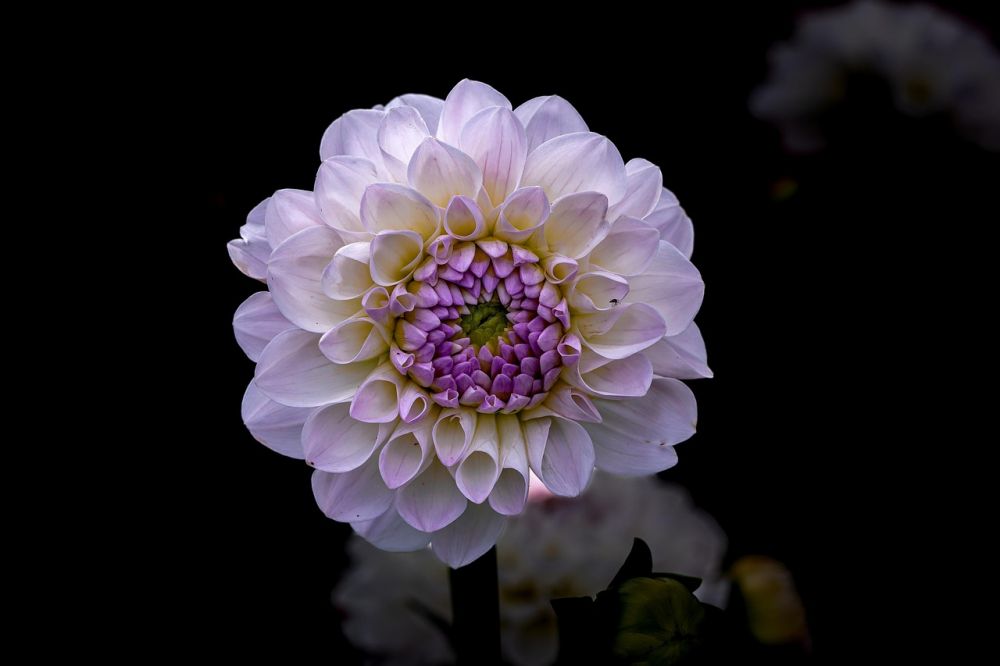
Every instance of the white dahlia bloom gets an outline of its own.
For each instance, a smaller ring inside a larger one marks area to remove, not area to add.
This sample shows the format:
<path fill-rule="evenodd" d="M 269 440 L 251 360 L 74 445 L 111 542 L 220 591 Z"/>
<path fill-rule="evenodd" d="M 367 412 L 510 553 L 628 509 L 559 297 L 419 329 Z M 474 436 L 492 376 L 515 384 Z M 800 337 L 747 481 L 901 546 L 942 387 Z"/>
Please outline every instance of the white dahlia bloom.
<path fill-rule="evenodd" d="M 537 665 L 553 663 L 558 649 L 556 618 L 549 601 L 557 597 L 594 595 L 608 585 L 627 556 L 634 537 L 643 538 L 651 548 L 655 570 L 701 577 L 704 582 L 695 595 L 709 603 L 724 606 L 729 587 L 720 574 L 727 541 L 724 534 L 712 517 L 694 507 L 685 489 L 652 478 L 624 479 L 598 473 L 591 487 L 577 501 L 532 497 L 524 513 L 513 519 L 498 544 L 502 651 L 507 663 Z M 334 592 L 334 602 L 344 613 L 343 631 L 352 643 L 373 655 L 377 663 L 396 664 L 448 663 L 454 659 L 447 641 L 428 615 L 451 621 L 447 569 L 428 552 L 403 555 L 378 551 L 358 538 L 348 544 L 352 563 Z"/>
<path fill-rule="evenodd" d="M 1000 54 L 978 30 L 938 8 L 919 3 L 903 5 L 877 0 L 862 0 L 803 16 L 790 43 L 780 45 L 772 52 L 770 79 L 753 93 L 750 106 L 756 116 L 774 123 L 781 129 L 785 143 L 791 150 L 808 151 L 823 147 L 824 138 L 816 123 L 818 115 L 842 101 L 847 93 L 847 77 L 853 73 L 867 73 L 887 82 L 898 110 L 914 117 L 947 112 L 970 139 L 991 150 L 1000 150 Z"/>
<path fill-rule="evenodd" d="M 702 302 L 703 282 L 689 259 L 694 241 L 691 224 L 654 165 L 638 158 L 625 163 L 609 139 L 590 132 L 577 112 L 559 96 L 535 98 L 514 109 L 505 97 L 485 84 L 464 80 L 443 101 L 422 95 L 404 95 L 381 107 L 351 111 L 336 120 L 323 135 L 315 191 L 281 190 L 254 209 L 229 251 L 240 270 L 267 283 L 269 291 L 254 294 L 235 312 L 236 339 L 258 367 L 242 403 L 244 422 L 257 439 L 282 454 L 305 459 L 314 468 L 313 487 L 318 504 L 331 519 L 348 522 L 371 543 L 388 550 L 415 550 L 427 546 L 454 568 L 473 561 L 495 544 L 507 518 L 523 511 L 532 470 L 553 494 L 573 497 L 586 488 L 595 467 L 626 475 L 648 475 L 676 463 L 673 446 L 693 435 L 696 419 L 695 397 L 680 380 L 709 376 L 702 337 L 692 321 Z"/>

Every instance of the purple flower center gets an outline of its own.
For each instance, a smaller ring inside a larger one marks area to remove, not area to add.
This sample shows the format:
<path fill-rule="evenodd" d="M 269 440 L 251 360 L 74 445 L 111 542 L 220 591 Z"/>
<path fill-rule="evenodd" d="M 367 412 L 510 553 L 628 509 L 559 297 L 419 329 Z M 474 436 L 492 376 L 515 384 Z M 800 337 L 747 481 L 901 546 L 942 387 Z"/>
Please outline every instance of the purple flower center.
<path fill-rule="evenodd" d="M 563 343 L 569 326 L 569 309 L 558 287 L 547 279 L 536 255 L 529 250 L 495 240 L 457 242 L 451 236 L 442 236 L 431 243 L 427 260 L 415 272 L 411 282 L 394 290 L 388 307 L 397 317 L 389 357 L 397 370 L 431 392 L 432 400 L 444 407 L 468 406 L 482 413 L 513 413 L 539 404 L 559 378 L 563 366 L 576 361 L 577 355 Z"/>

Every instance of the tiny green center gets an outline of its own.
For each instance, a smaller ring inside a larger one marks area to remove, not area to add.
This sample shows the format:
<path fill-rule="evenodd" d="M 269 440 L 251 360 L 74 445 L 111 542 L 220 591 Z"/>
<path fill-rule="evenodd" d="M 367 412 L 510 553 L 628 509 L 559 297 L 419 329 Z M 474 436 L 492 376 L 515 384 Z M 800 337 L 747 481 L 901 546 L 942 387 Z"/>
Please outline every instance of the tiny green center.
<path fill-rule="evenodd" d="M 507 310 L 502 304 L 496 301 L 481 303 L 469 307 L 469 314 L 461 316 L 460 325 L 463 331 L 470 339 L 472 343 L 480 347 L 496 338 L 505 331 L 508 326 L 508 322 L 506 318 Z"/>

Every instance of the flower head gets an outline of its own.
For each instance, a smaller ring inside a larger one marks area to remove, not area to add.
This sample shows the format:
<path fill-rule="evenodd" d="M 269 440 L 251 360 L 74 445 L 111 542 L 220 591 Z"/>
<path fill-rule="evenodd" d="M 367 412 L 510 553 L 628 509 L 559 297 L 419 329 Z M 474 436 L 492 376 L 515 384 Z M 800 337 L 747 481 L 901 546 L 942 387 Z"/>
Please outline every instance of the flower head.
<path fill-rule="evenodd" d="M 729 588 L 720 571 L 726 547 L 726 537 L 712 517 L 694 507 L 685 489 L 652 478 L 624 479 L 598 473 L 591 486 L 578 500 L 539 496 L 530 500 L 523 514 L 513 519 L 498 544 L 501 633 L 504 659 L 512 664 L 551 664 L 556 659 L 558 644 L 556 617 L 549 600 L 569 596 L 592 596 L 605 589 L 628 554 L 633 537 L 648 541 L 656 571 L 675 572 L 704 579 L 695 595 L 707 602 L 724 607 Z M 427 613 L 451 620 L 446 568 L 429 553 L 400 555 L 379 552 L 357 538 L 350 542 L 351 565 L 334 593 L 334 601 L 345 613 L 343 630 L 355 645 L 382 658 L 375 663 L 447 663 L 451 658 L 446 638 L 427 617 Z"/>
<path fill-rule="evenodd" d="M 878 0 L 857 0 L 842 6 L 813 12 L 802 16 L 792 42 L 779 45 L 773 52 L 770 79 L 753 93 L 751 108 L 756 115 L 777 125 L 788 148 L 798 153 L 822 148 L 826 140 L 820 128 L 821 116 L 850 96 L 848 78 L 863 75 L 885 82 L 897 109 L 908 115 L 920 117 L 938 113 L 949 113 L 960 130 L 987 150 L 1000 150 L 1000 56 L 986 37 L 969 25 L 933 6 L 920 3 L 902 5 Z"/>
<path fill-rule="evenodd" d="M 700 333 L 692 321 L 702 300 L 703 282 L 689 259 L 693 242 L 691 224 L 653 164 L 638 158 L 625 163 L 609 139 L 590 132 L 577 112 L 561 97 L 538 97 L 516 108 L 489 85 L 465 80 L 443 100 L 407 94 L 382 107 L 350 111 L 335 121 L 323 135 L 315 191 L 281 190 L 253 210 L 229 252 L 236 266 L 269 286 L 240 306 L 233 321 L 238 341 L 258 367 L 243 401 L 243 419 L 256 438 L 280 453 L 304 459 L 316 469 L 312 481 L 318 504 L 330 518 L 351 523 L 358 533 L 384 550 L 415 550 L 428 545 L 451 567 L 471 562 L 495 543 L 508 516 L 520 514 L 526 502 L 531 469 L 552 493 L 573 497 L 586 488 L 595 466 L 628 476 L 655 473 L 677 462 L 672 446 L 694 434 L 695 399 L 680 379 L 710 376 Z"/>

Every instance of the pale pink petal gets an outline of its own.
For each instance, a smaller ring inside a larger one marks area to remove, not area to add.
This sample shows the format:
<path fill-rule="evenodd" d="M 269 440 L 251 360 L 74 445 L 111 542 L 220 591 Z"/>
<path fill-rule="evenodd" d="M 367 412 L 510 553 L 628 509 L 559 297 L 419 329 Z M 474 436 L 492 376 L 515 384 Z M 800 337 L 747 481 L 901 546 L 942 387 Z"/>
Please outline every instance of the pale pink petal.
<path fill-rule="evenodd" d="M 371 276 L 375 283 L 386 287 L 393 286 L 410 277 L 423 258 L 423 238 L 419 233 L 412 231 L 385 231 L 378 234 L 371 242 L 369 266 Z"/>
<path fill-rule="evenodd" d="M 592 436 L 596 453 L 596 464 L 600 469 L 620 475 L 633 476 L 652 474 L 674 466 L 678 458 L 672 446 L 694 435 L 697 418 L 696 400 L 690 390 L 680 381 L 667 378 L 655 378 L 649 391 L 644 397 L 620 401 L 594 400 L 604 418 L 600 424 L 588 424 L 584 426 Z"/>
<path fill-rule="evenodd" d="M 566 134 L 588 131 L 588 127 L 582 117 L 571 104 L 561 97 L 557 96 L 546 96 L 532 99 L 519 106 L 514 112 L 525 128 L 528 141 L 528 151 L 532 151 L 550 139 Z"/>
<path fill-rule="evenodd" d="M 297 459 L 303 459 L 302 432 L 304 423 L 313 409 L 309 408 L 289 407 L 273 401 L 263 393 L 251 382 L 248 386 L 243 398 L 241 412 L 244 424 L 255 439 L 277 453 Z"/>
<path fill-rule="evenodd" d="M 310 227 L 323 225 L 324 221 L 315 200 L 313 192 L 293 189 L 283 189 L 275 192 L 269 200 L 265 213 L 265 231 L 268 241 L 272 247 L 276 247 L 290 236 L 303 229 Z"/>
<path fill-rule="evenodd" d="M 433 534 L 431 547 L 436 556 L 452 568 L 458 568 L 473 562 L 492 548 L 500 537 L 506 524 L 506 518 L 493 511 L 487 503 L 481 504 L 469 504 L 460 518 L 447 527 Z"/>
<path fill-rule="evenodd" d="M 381 442 L 379 425 L 358 421 L 351 417 L 349 411 L 350 407 L 349 403 L 338 403 L 315 410 L 305 423 L 302 433 L 302 444 L 308 464 L 323 471 L 335 473 L 347 472 L 357 468 L 368 461 L 374 451 Z M 383 432 L 383 437 L 389 433 Z"/>
<path fill-rule="evenodd" d="M 672 337 L 665 337 L 643 352 L 650 360 L 654 373 L 660 376 L 682 379 L 712 378 L 713 374 L 707 363 L 707 355 L 704 340 L 696 324 L 692 322 L 686 330 Z"/>
<path fill-rule="evenodd" d="M 661 240 L 669 242 L 677 248 L 686 258 L 690 258 L 693 251 L 694 239 L 693 224 L 679 204 L 675 195 L 664 187 L 659 200 L 653 211 L 643 219 L 659 231 Z"/>
<path fill-rule="evenodd" d="M 621 359 L 632 355 L 652 345 L 666 334 L 666 324 L 655 309 L 643 303 L 622 304 L 606 311 L 576 316 L 574 320 L 585 345 L 603 357 L 610 359 Z"/>
<path fill-rule="evenodd" d="M 274 250 L 268 263 L 268 285 L 275 303 L 283 315 L 302 329 L 314 332 L 323 332 L 358 311 L 359 307 L 349 307 L 344 303 L 333 300 L 323 293 L 322 278 L 325 269 L 342 243 L 336 232 L 324 226 L 306 228 L 288 238 Z"/>
<path fill-rule="evenodd" d="M 349 300 L 356 299 L 367 293 L 373 286 L 369 265 L 370 261 L 370 242 L 357 242 L 345 245 L 337 249 L 332 259 L 324 269 L 321 279 L 321 288 L 326 296 L 332 299 L 341 300 Z"/>
<path fill-rule="evenodd" d="M 337 231 L 347 241 L 369 240 L 370 235 L 364 227 L 359 216 L 360 203 L 366 188 L 379 180 L 379 174 L 374 164 L 363 158 L 348 156 L 337 156 L 324 161 L 317 173 L 314 189 L 315 200 L 326 223 Z"/>
<path fill-rule="evenodd" d="M 398 373 L 389 361 L 385 361 L 372 371 L 358 387 L 351 402 L 350 413 L 354 419 L 371 423 L 387 423 L 395 421 L 399 412 L 399 397 L 407 380 Z"/>
<path fill-rule="evenodd" d="M 540 228 L 546 221 L 550 213 L 549 201 L 541 187 L 526 187 L 518 190 L 510 195 L 502 206 L 494 231 L 494 236 L 503 241 L 518 243 L 526 240 Z"/>
<path fill-rule="evenodd" d="M 403 185 L 380 183 L 368 186 L 360 205 L 360 213 L 363 226 L 372 234 L 393 230 L 407 230 L 417 232 L 426 241 L 436 235 L 440 226 L 440 215 L 436 207 L 420 193 Z"/>
<path fill-rule="evenodd" d="M 574 309 L 574 313 L 588 313 L 613 310 L 623 302 L 630 291 L 630 281 L 618 275 L 606 271 L 596 270 L 576 276 L 569 286 L 567 300 Z"/>
<path fill-rule="evenodd" d="M 406 182 L 406 169 L 412 155 L 420 143 L 429 135 L 428 128 L 418 110 L 408 106 L 400 106 L 387 111 L 377 133 L 377 138 L 386 169 L 396 182 Z"/>
<path fill-rule="evenodd" d="M 344 364 L 376 358 L 388 351 L 390 333 L 387 328 L 368 317 L 356 316 L 335 325 L 322 336 L 319 345 L 323 354 L 334 363 Z"/>
<path fill-rule="evenodd" d="M 434 460 L 421 474 L 408 484 L 397 491 L 397 509 L 404 520 L 415 528 L 425 532 L 432 532 L 440 529 L 455 521 L 465 509 L 467 500 L 458 489 L 453 478 L 440 462 Z"/>
<path fill-rule="evenodd" d="M 502 107 L 490 107 L 480 111 L 469 119 L 462 132 L 460 148 L 477 163 L 483 173 L 483 185 L 494 206 L 499 206 L 506 198 L 508 194 L 516 189 L 520 180 L 527 154 L 527 143 L 523 127 L 510 109 Z"/>
<path fill-rule="evenodd" d="M 386 105 L 386 111 L 402 106 L 408 106 L 417 109 L 423 119 L 428 130 L 432 135 L 436 134 L 439 122 L 439 118 L 443 107 L 444 101 L 438 98 L 422 94 L 406 94 L 395 98 Z"/>
<path fill-rule="evenodd" d="M 528 452 L 531 469 L 542 481 L 548 489 L 556 495 L 573 497 L 579 495 L 588 485 L 594 471 L 594 449 L 589 435 L 578 423 L 557 417 L 527 421 L 523 425 L 528 445 Z"/>
<path fill-rule="evenodd" d="M 528 496 L 529 480 L 529 467 L 527 457 L 527 443 L 521 428 L 520 419 L 514 415 L 497 414 L 496 421 L 500 445 L 499 450 L 501 471 L 489 499 L 490 506 L 501 515 L 518 515 L 522 511 Z"/>
<path fill-rule="evenodd" d="M 413 154 L 408 166 L 407 173 L 409 184 L 436 205 L 445 208 L 453 196 L 463 195 L 471 198 L 475 198 L 482 184 L 482 173 L 478 165 L 467 155 L 458 149 L 435 138 L 427 138 L 419 146 Z"/>
<path fill-rule="evenodd" d="M 565 196 L 553 205 L 544 228 L 544 237 L 548 250 L 557 254 L 577 260 L 589 253 L 610 232 L 610 226 L 605 219 L 608 208 L 607 197 L 599 192 L 583 192 Z"/>
<path fill-rule="evenodd" d="M 474 410 L 462 408 L 452 408 L 442 410 L 433 428 L 432 434 L 435 448 L 438 458 L 447 466 L 451 466 L 458 462 L 469 448 L 472 442 L 477 422 L 477 415 Z"/>
<path fill-rule="evenodd" d="M 460 196 L 456 196 L 450 202 L 444 215 L 444 230 L 451 236 L 458 240 L 466 241 L 479 239 L 486 235 L 486 223 L 479 207 L 471 198 Z"/>
<path fill-rule="evenodd" d="M 500 473 L 499 460 L 499 439 L 495 416 L 491 414 L 479 414 L 477 425 L 472 444 L 455 471 L 455 483 L 464 496 L 476 504 L 485 501 L 490 494 Z"/>
<path fill-rule="evenodd" d="M 551 202 L 562 196 L 578 192 L 593 191 L 603 193 L 611 204 L 618 202 L 626 192 L 626 176 L 624 163 L 616 147 L 604 136 L 587 132 L 580 132 L 556 137 L 541 145 L 528 155 L 521 183 L 522 187 L 534 185 L 543 187 Z"/>
<path fill-rule="evenodd" d="M 262 352 L 255 370 L 255 382 L 258 388 L 272 399 L 284 405 L 295 407 L 315 407 L 350 399 L 361 383 L 375 367 L 375 360 L 347 365 L 337 365 L 330 362 L 319 350 L 319 335 L 296 329 L 283 332 L 275 337 Z"/>
<path fill-rule="evenodd" d="M 562 376 L 564 380 L 594 396 L 619 397 L 633 397 L 645 395 L 649 388 L 653 373 L 650 361 L 642 354 L 635 354 L 623 359 L 613 360 L 590 369 L 583 365 L 586 356 L 593 353 L 585 349 L 579 363 L 564 370 Z"/>
<path fill-rule="evenodd" d="M 321 141 L 320 154 L 322 160 L 339 155 L 348 155 L 362 157 L 368 160 L 381 170 L 383 162 L 377 139 L 377 131 L 386 112 L 372 109 L 356 109 L 346 113 L 332 123 L 324 133 Z"/>
<path fill-rule="evenodd" d="M 523 418 L 528 419 L 546 416 L 558 416 L 572 421 L 589 422 L 599 422 L 602 417 L 584 390 L 575 387 L 560 381 L 549 392 L 549 396 L 542 405 L 525 414 Z"/>
<path fill-rule="evenodd" d="M 660 241 L 657 253 L 649 267 L 643 274 L 629 279 L 630 290 L 629 301 L 649 304 L 658 311 L 666 323 L 666 334 L 671 336 L 682 332 L 689 326 L 700 307 L 704 296 L 704 284 L 700 274 L 691 262 L 674 246 L 664 241 Z"/>
<path fill-rule="evenodd" d="M 393 492 L 384 485 L 378 471 L 377 461 L 373 458 L 366 464 L 349 472 L 337 474 L 315 470 L 312 476 L 312 485 L 314 496 L 320 508 L 327 517 L 341 522 L 364 521 L 374 519 L 381 515 L 393 504 Z"/>
<path fill-rule="evenodd" d="M 636 219 L 625 217 L 620 217 L 609 233 L 591 252 L 588 258 L 593 265 L 619 275 L 630 276 L 641 274 L 648 268 L 658 248 L 659 234 L 657 230 Z"/>
<path fill-rule="evenodd" d="M 265 232 L 265 213 L 270 197 L 261 202 L 251 210 L 247 217 L 246 223 L 240 229 L 240 238 L 229 242 L 227 248 L 231 260 L 240 271 L 249 277 L 262 281 L 266 279 L 267 271 L 267 261 L 273 248 L 267 240 Z"/>
<path fill-rule="evenodd" d="M 433 424 L 433 416 L 418 423 L 398 423 L 382 449 L 379 458 L 380 471 L 387 486 L 392 489 L 396 489 L 410 481 L 427 468 L 434 456 L 433 444 L 430 429 Z"/>
<path fill-rule="evenodd" d="M 608 219 L 614 221 L 623 216 L 641 219 L 650 214 L 656 206 L 660 198 L 663 182 L 662 174 L 659 167 L 644 159 L 636 158 L 626 163 L 626 192 L 624 197 L 608 211 Z"/>
<path fill-rule="evenodd" d="M 251 360 L 256 362 L 264 348 L 275 336 L 285 331 L 296 327 L 284 317 L 275 305 L 269 292 L 263 291 L 252 295 L 238 307 L 234 315 L 233 324 L 236 340 L 241 348 Z"/>
<path fill-rule="evenodd" d="M 351 526 L 358 535 L 379 549 L 392 552 L 409 552 L 423 549 L 429 544 L 430 535 L 415 529 L 402 519 L 395 507 L 390 507 L 387 511 L 373 519 L 365 521 L 352 521 Z"/>
<path fill-rule="evenodd" d="M 466 79 L 458 83 L 449 93 L 445 100 L 441 111 L 440 120 L 436 134 L 438 138 L 454 146 L 459 146 L 464 126 L 477 112 L 488 107 L 498 106 L 510 109 L 511 105 L 507 98 L 491 87 L 483 83 Z"/>

